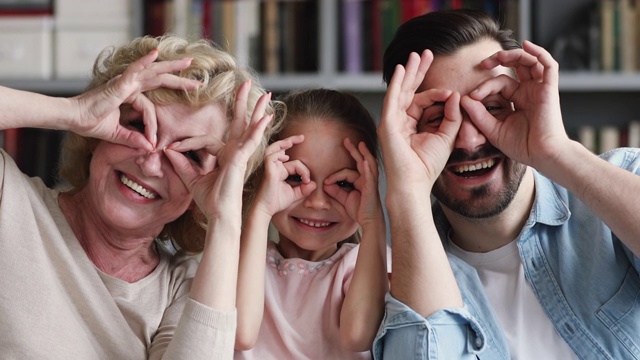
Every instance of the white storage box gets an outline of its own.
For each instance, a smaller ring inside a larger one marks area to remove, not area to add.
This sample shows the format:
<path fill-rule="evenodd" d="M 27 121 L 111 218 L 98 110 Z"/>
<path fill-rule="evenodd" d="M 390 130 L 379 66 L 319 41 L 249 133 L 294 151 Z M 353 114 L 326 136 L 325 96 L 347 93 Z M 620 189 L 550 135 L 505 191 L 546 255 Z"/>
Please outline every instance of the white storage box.
<path fill-rule="evenodd" d="M 125 30 L 117 31 L 107 31 L 99 30 L 85 29 L 83 30 L 56 30 L 55 35 L 56 48 L 55 55 L 55 76 L 59 79 L 90 79 L 94 62 L 101 51 L 108 46 L 117 46 L 122 45 L 130 41 L 130 32 Z"/>
<path fill-rule="evenodd" d="M 53 19 L 49 16 L 9 16 L 0 18 L 0 79 L 50 79 L 52 75 L 52 37 Z"/>
<path fill-rule="evenodd" d="M 65 29 L 82 27 L 83 28 L 130 28 L 132 15 L 132 0 L 55 0 L 54 3 L 56 27 L 59 29 Z"/>

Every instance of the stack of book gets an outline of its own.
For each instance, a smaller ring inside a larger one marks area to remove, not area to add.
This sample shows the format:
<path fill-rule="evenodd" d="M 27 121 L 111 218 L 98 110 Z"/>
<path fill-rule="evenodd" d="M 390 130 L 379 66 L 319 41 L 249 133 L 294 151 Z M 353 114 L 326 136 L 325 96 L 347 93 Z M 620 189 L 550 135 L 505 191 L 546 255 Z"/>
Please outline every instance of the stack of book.
<path fill-rule="evenodd" d="M 611 125 L 596 126 L 588 125 L 579 126 L 577 134 L 577 140 L 583 144 L 587 148 L 591 151 L 597 154 L 603 153 L 615 148 L 622 147 L 631 147 L 640 148 L 640 120 L 633 120 L 623 127 Z"/>

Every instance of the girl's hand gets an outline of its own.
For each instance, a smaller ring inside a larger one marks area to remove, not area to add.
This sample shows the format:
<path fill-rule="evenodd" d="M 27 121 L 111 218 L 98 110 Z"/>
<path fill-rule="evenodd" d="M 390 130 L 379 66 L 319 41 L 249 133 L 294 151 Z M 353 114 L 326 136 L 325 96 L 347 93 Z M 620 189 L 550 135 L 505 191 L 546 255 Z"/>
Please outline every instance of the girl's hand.
<path fill-rule="evenodd" d="M 242 195 L 244 184 L 244 178 L 248 161 L 260 143 L 263 134 L 266 127 L 274 115 L 265 115 L 265 111 L 271 98 L 271 93 L 262 95 L 258 101 L 251 117 L 247 117 L 247 102 L 251 82 L 247 81 L 239 88 L 235 103 L 233 119 L 231 123 L 227 142 L 223 143 L 211 135 L 190 138 L 174 144 L 165 149 L 165 153 L 173 165 L 176 171 L 191 193 L 196 204 L 203 212 L 208 219 L 225 217 L 240 221 L 242 210 Z M 190 162 L 181 152 L 204 149 L 212 156 L 199 167 Z"/>
<path fill-rule="evenodd" d="M 511 158 L 519 162 L 539 168 L 540 164 L 561 155 L 571 142 L 564 128 L 560 106 L 558 86 L 558 64 L 546 50 L 525 40 L 522 49 L 500 51 L 483 61 L 481 65 L 488 69 L 501 65 L 515 68 L 518 79 L 503 75 L 485 81 L 461 101 L 463 107 L 469 114 L 470 118 L 491 143 Z M 497 94 L 513 103 L 515 110 L 503 119 L 497 119 L 489 113 L 481 103 L 484 98 Z"/>
<path fill-rule="evenodd" d="M 357 166 L 357 171 L 347 169 L 336 172 L 324 180 L 324 188 L 325 192 L 334 198 L 344 206 L 350 216 L 362 226 L 366 226 L 368 223 L 381 221 L 383 214 L 378 188 L 378 169 L 376 160 L 367 148 L 364 142 L 360 142 L 357 148 L 348 137 L 344 141 L 344 145 L 356 162 Z"/>
<path fill-rule="evenodd" d="M 180 60 L 155 62 L 158 56 L 158 50 L 153 50 L 148 54 L 130 64 L 124 72 L 101 86 L 73 98 L 77 105 L 78 113 L 74 122 L 69 125 L 69 129 L 79 134 L 150 151 L 154 151 L 156 144 L 157 123 L 154 104 L 144 96 L 143 92 L 163 87 L 174 89 L 182 89 L 191 90 L 195 89 L 200 85 L 199 81 L 181 77 L 171 74 L 189 67 L 192 58 L 184 58 Z M 126 119 L 121 119 L 120 105 L 129 103 L 132 108 L 132 114 Z M 144 128 L 144 135 L 134 128 L 127 126 L 129 122 L 140 118 Z"/>
<path fill-rule="evenodd" d="M 271 144 L 266 150 L 264 166 L 265 172 L 254 203 L 256 207 L 271 217 L 276 213 L 285 209 L 293 203 L 311 193 L 316 187 L 316 183 L 310 180 L 310 174 L 308 169 L 300 160 L 289 161 L 289 156 L 284 153 L 294 145 L 304 142 L 304 135 L 295 135 Z"/>
<path fill-rule="evenodd" d="M 425 50 L 420 57 L 415 53 L 410 54 L 406 67 L 398 65 L 395 70 L 384 99 L 381 119 L 378 132 L 389 187 L 409 189 L 422 188 L 428 185 L 427 193 L 444 168 L 453 148 L 456 137 L 462 121 L 458 94 L 448 90 L 432 89 L 416 94 L 433 59 L 431 51 Z M 444 103 L 444 114 L 440 123 L 431 131 L 418 132 L 418 124 L 422 119 L 425 108 L 432 106 L 437 103 Z"/>

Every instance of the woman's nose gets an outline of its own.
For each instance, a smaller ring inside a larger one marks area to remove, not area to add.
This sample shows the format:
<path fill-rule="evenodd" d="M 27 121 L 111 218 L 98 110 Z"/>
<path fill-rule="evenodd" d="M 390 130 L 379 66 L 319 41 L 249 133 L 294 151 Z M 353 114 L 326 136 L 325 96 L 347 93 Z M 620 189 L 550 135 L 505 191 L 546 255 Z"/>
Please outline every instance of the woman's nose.
<path fill-rule="evenodd" d="M 136 162 L 140 167 L 144 175 L 150 177 L 163 177 L 162 166 L 163 158 L 164 154 L 161 150 L 157 150 L 152 152 L 147 152 L 143 154 L 138 158 Z"/>

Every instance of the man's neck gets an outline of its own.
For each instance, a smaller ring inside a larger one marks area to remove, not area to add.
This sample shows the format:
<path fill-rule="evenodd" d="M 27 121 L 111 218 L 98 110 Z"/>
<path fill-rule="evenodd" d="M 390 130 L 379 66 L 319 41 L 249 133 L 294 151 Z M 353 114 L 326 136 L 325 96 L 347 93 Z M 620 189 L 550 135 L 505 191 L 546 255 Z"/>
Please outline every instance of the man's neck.
<path fill-rule="evenodd" d="M 515 240 L 519 235 L 529 215 L 534 202 L 535 194 L 534 176 L 532 170 L 528 167 L 516 195 L 507 208 L 498 215 L 484 219 L 473 219 L 462 216 L 443 206 L 443 211 L 451 226 L 451 240 L 458 246 L 464 250 L 472 252 L 488 252 L 499 248 Z"/>

